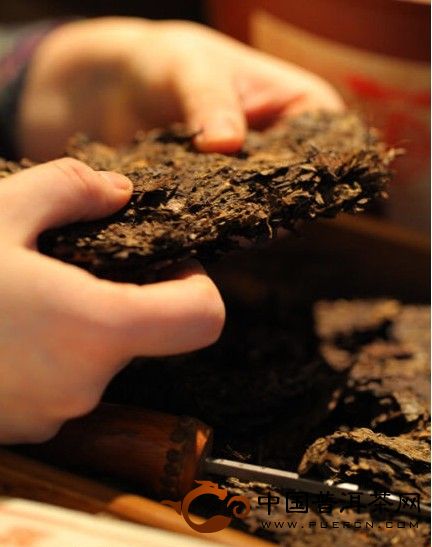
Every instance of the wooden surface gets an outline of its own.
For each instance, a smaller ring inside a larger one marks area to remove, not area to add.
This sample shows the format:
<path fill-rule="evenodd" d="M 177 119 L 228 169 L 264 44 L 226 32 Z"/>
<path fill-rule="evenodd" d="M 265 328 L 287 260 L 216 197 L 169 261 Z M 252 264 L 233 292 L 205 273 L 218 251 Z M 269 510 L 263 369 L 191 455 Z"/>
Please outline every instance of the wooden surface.
<path fill-rule="evenodd" d="M 134 495 L 124 494 L 94 482 L 48 466 L 5 450 L 0 450 L 0 495 L 19 497 L 61 506 L 66 508 L 84 511 L 92 514 L 107 513 L 121 519 L 196 537 L 203 539 L 208 538 L 223 545 L 242 547 L 246 545 L 253 547 L 264 547 L 270 544 L 259 539 L 247 536 L 240 532 L 228 529 L 210 534 L 197 533 L 189 527 L 180 516 L 171 509 L 149 499 Z M 192 516 L 194 521 L 200 522 L 200 518 Z"/>

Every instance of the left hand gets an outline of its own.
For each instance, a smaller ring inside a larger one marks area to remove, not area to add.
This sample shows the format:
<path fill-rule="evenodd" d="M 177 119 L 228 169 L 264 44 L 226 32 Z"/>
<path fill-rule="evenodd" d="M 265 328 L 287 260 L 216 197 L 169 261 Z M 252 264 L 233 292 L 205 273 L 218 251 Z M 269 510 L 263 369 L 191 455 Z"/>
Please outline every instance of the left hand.
<path fill-rule="evenodd" d="M 135 18 L 102 18 L 65 24 L 49 34 L 38 48 L 32 61 L 23 93 L 19 115 L 18 134 L 20 153 L 36 160 L 46 160 L 61 154 L 69 137 L 77 131 L 84 131 L 93 138 L 112 144 L 120 144 L 129 141 L 138 129 L 164 125 L 176 121 L 185 121 L 192 129 L 201 130 L 194 143 L 202 151 L 234 152 L 243 146 L 247 125 L 261 127 L 269 124 L 282 114 L 291 114 L 310 109 L 342 109 L 342 101 L 336 92 L 327 82 L 301 68 L 266 55 L 204 26 L 182 21 L 153 22 Z"/>
<path fill-rule="evenodd" d="M 93 220 L 112 214 L 125 205 L 131 196 L 132 183 L 119 173 L 99 172 L 73 158 L 63 158 L 22 171 L 0 181 L 0 292 L 0 443 L 41 442 L 53 436 L 61 425 L 67 420 L 90 412 L 98 403 L 109 381 L 136 355 L 157 356 L 178 354 L 195 350 L 215 342 L 219 336 L 224 322 L 224 306 L 217 288 L 197 263 L 176 271 L 175 278 L 142 286 L 101 280 L 77 267 L 40 254 L 36 249 L 39 234 L 45 230 L 74 222 Z"/>

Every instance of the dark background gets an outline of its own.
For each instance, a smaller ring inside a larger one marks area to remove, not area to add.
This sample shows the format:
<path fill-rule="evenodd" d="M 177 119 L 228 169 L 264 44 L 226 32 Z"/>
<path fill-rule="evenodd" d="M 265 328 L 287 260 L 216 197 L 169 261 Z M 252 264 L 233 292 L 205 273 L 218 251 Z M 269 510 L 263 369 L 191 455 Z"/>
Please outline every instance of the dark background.
<path fill-rule="evenodd" d="M 138 16 L 155 19 L 188 19 L 201 22 L 206 22 L 204 2 L 197 0 L 158 0 L 149 2 L 145 0 L 87 0 L 79 3 L 75 0 L 3 0 L 0 4 L 0 22 L 18 22 L 31 21 L 36 19 L 67 16 L 85 16 L 118 15 Z"/>

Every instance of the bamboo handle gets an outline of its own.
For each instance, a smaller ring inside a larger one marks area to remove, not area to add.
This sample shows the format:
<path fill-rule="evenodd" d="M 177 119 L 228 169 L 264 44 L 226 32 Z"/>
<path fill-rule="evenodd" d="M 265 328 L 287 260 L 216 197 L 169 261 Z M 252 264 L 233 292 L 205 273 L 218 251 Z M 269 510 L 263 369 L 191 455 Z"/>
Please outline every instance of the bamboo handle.
<path fill-rule="evenodd" d="M 232 529 L 226 529 L 219 532 L 208 534 L 199 533 L 191 529 L 178 514 L 171 509 L 146 498 L 122 493 L 94 482 L 63 471 L 58 470 L 5 450 L 0 450 L 0 495 L 19 497 L 57 505 L 71 509 L 83 511 L 93 514 L 102 513 L 108 513 L 121 519 L 149 526 L 200 538 L 206 538 L 224 545 L 235 547 L 243 547 L 247 545 L 253 547 L 270 547 L 272 544 Z M 194 521 L 200 522 L 198 517 L 191 515 Z"/>
<path fill-rule="evenodd" d="M 24 448 L 25 453 L 61 466 L 80 468 L 92 472 L 105 474 L 141 487 L 151 495 L 160 499 L 179 499 L 193 488 L 194 480 L 199 474 L 202 461 L 210 451 L 212 440 L 212 429 L 196 419 L 185 416 L 174 416 L 139 408 L 103 403 L 94 412 L 82 418 L 68 422 L 52 440 L 46 443 Z"/>

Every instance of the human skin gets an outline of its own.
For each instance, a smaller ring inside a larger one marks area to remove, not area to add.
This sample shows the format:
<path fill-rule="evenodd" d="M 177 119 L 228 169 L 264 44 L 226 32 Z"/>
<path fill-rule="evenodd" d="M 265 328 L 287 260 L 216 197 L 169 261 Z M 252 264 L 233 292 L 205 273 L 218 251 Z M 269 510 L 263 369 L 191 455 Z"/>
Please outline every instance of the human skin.
<path fill-rule="evenodd" d="M 37 236 L 46 229 L 73 222 L 98 218 L 112 213 L 126 203 L 131 193 L 131 183 L 126 177 L 113 173 L 99 173 L 75 159 L 64 158 L 23 171 L 2 181 L 0 187 L 0 300 L 0 443 L 37 442 L 51 438 L 65 420 L 88 413 L 98 402 L 109 380 L 135 355 L 157 356 L 186 352 L 211 344 L 218 338 L 224 322 L 224 306 L 215 286 L 197 263 L 178 273 L 175 279 L 143 286 L 101 280 L 76 267 L 42 255 L 37 250 Z"/>
<path fill-rule="evenodd" d="M 38 48 L 31 64 L 19 111 L 18 141 L 22 155 L 41 160 L 57 157 L 63 152 L 67 139 L 77 131 L 84 131 L 92 137 L 110 144 L 117 144 L 129 141 L 136 131 L 183 120 L 193 130 L 199 131 L 194 144 L 202 151 L 234 152 L 240 148 L 244 140 L 247 126 L 263 127 L 279 116 L 319 108 L 337 110 L 342 108 L 342 100 L 327 82 L 303 69 L 260 52 L 206 27 L 194 23 L 178 21 L 155 22 L 132 18 L 102 18 L 65 24 L 49 34 Z"/>
<path fill-rule="evenodd" d="M 134 355 L 167 355 L 194 350 L 216 341 L 222 328 L 225 313 L 219 292 L 198 264 L 171 280 L 142 287 L 99 280 L 82 270 L 37 253 L 36 236 L 50 227 L 107 216 L 124 205 L 130 197 L 131 183 L 119 174 L 101 175 L 71 158 L 47 163 L 7 178 L 0 184 L 0 305 L 0 443 L 39 442 L 52 437 L 64 421 L 89 412 L 98 402 L 107 383 Z M 202 151 L 234 152 L 242 146 L 247 127 L 264 127 L 279 117 L 311 109 L 342 109 L 342 101 L 328 83 L 298 67 L 279 61 L 200 25 L 183 22 L 156 22 L 125 18 L 105 18 L 65 24 L 49 34 L 38 48 L 30 64 L 17 115 L 17 142 L 19 155 L 42 161 L 62 155 L 68 138 L 78 130 L 112 145 L 129 141 L 136 131 L 181 120 L 198 133 L 194 144 Z"/>

